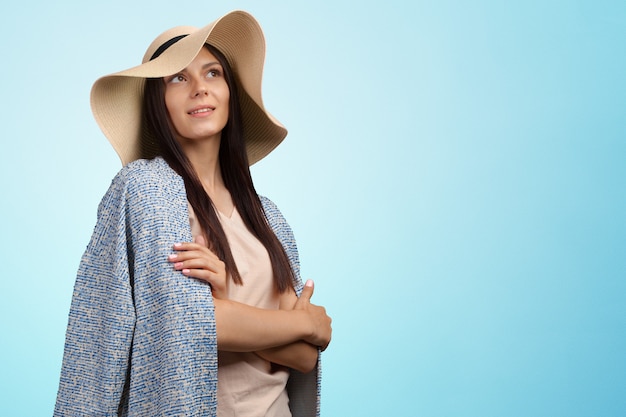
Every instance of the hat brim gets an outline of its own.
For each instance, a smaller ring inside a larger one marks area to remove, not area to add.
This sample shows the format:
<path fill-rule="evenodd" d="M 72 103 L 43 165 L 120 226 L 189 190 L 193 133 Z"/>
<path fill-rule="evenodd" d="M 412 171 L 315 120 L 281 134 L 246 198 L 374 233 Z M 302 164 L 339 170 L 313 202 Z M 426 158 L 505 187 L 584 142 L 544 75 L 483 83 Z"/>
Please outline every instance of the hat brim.
<path fill-rule="evenodd" d="M 186 68 L 197 55 L 206 42 L 211 44 L 224 54 L 232 69 L 237 82 L 243 122 L 244 137 L 250 165 L 262 159 L 281 143 L 287 134 L 286 128 L 266 110 L 263 104 L 261 90 L 262 78 L 265 55 L 265 42 L 262 30 L 257 21 L 247 12 L 235 11 L 227 14 L 206 26 L 190 33 L 167 49 L 159 56 L 138 66 L 100 78 L 94 83 L 91 93 L 91 105 L 94 116 L 101 129 L 116 151 L 124 165 L 137 159 L 154 156 L 156 152 L 155 141 L 143 127 L 142 114 L 144 87 L 146 78 L 159 78 L 174 74 Z"/>

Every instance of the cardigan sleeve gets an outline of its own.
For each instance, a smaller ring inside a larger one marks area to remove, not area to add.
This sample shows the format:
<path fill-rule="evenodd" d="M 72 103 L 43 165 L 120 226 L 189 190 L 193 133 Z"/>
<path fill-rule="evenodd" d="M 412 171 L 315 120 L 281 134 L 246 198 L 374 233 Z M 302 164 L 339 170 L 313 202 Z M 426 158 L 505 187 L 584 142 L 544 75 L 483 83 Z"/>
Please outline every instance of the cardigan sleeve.
<path fill-rule="evenodd" d="M 305 374 L 292 369 L 290 371 L 290 375 L 287 387 L 291 412 L 294 417 L 320 417 L 321 371 L 321 362 L 320 355 L 318 355 L 318 362 L 314 370 Z M 303 287 L 303 283 L 300 274 L 300 264 L 297 246 L 294 234 L 290 226 L 276 205 L 267 197 L 261 196 L 261 200 L 268 222 L 284 248 L 294 272 L 295 278 L 294 286 L 297 296 L 301 294 Z"/>
<path fill-rule="evenodd" d="M 192 280 L 175 270 L 167 260 L 175 242 L 189 241 L 191 236 L 184 183 L 162 159 L 135 161 L 123 168 L 113 181 L 99 206 L 97 223 L 80 265 L 71 304 L 55 416 L 159 416 L 164 415 L 210 417 L 216 415 L 217 367 L 217 341 L 213 303 L 209 285 L 198 280 Z"/>
<path fill-rule="evenodd" d="M 298 296 L 299 296 L 303 288 L 303 284 L 300 275 L 300 264 L 298 250 L 294 234 L 290 226 L 274 202 L 263 196 L 260 197 L 267 221 L 283 247 L 286 253 L 294 273 L 295 280 L 294 287 Z"/>
<path fill-rule="evenodd" d="M 59 388 L 53 416 L 117 416 L 126 379 L 135 319 L 135 314 L 127 248 L 125 204 L 125 181 L 118 175 L 103 198 L 98 209 L 97 223 L 79 266 L 70 309 Z"/>

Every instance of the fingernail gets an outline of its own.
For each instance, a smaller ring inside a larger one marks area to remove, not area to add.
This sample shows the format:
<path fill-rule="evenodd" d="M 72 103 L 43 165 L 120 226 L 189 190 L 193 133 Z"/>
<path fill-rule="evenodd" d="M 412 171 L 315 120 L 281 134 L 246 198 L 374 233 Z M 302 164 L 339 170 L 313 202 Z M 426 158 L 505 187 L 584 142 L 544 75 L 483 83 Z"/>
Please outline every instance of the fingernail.
<path fill-rule="evenodd" d="M 174 260 L 178 257 L 177 256 L 176 254 L 172 254 L 168 256 L 168 259 L 170 260 Z"/>
<path fill-rule="evenodd" d="M 308 287 L 313 287 L 314 283 L 313 284 L 313 280 L 310 279 L 306 281 L 305 286 Z"/>
<path fill-rule="evenodd" d="M 174 246 L 174 248 L 181 247 L 182 245 L 182 243 L 175 243 Z"/>
<path fill-rule="evenodd" d="M 183 267 L 183 263 L 182 262 L 178 262 L 174 264 L 175 269 L 181 269 Z"/>

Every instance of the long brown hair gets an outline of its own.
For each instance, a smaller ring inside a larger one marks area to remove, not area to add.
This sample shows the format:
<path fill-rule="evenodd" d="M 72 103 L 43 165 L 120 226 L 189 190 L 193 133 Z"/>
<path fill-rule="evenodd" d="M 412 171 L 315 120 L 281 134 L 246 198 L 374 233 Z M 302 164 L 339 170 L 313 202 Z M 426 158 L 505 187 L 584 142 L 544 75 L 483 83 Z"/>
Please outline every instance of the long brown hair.
<path fill-rule="evenodd" d="M 219 161 L 224 183 L 231 195 L 235 206 L 248 229 L 267 249 L 273 269 L 275 287 L 281 294 L 293 286 L 294 274 L 285 251 L 268 223 L 259 197 L 255 190 L 250 172 L 243 132 L 243 125 L 236 82 L 231 68 L 223 54 L 213 46 L 205 44 L 206 48 L 218 59 L 224 71 L 224 76 L 230 92 L 228 121 L 222 132 L 219 153 Z M 164 96 L 165 88 L 162 78 L 146 79 L 144 95 L 144 109 L 145 125 L 157 139 L 163 159 L 183 178 L 188 200 L 196 214 L 200 225 L 209 240 L 209 248 L 225 263 L 226 269 L 236 284 L 243 284 L 224 231 L 210 197 L 206 192 L 190 162 L 175 137 L 173 126 L 166 108 Z"/>

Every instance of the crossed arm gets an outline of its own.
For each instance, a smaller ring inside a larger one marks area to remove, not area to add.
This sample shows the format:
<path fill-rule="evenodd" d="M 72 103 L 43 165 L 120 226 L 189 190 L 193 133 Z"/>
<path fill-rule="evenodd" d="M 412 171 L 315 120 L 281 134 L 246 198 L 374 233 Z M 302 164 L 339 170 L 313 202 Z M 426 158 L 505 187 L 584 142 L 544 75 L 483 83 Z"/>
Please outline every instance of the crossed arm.
<path fill-rule="evenodd" d="M 227 278 L 224 265 L 204 244 L 204 240 L 200 237 L 193 243 L 184 243 L 173 246 L 176 252 L 167 259 L 174 264 L 174 268 L 181 271 L 184 275 L 206 281 L 211 285 L 214 298 L 218 345 L 218 349 L 227 351 L 252 352 L 271 362 L 305 372 L 311 371 L 317 363 L 318 349 L 324 350 L 331 340 L 331 320 L 324 308 L 310 303 L 310 299 L 313 293 L 313 281 L 307 281 L 300 297 L 296 297 L 295 291 L 288 291 L 280 295 L 280 305 L 278 310 L 263 309 L 230 300 L 226 297 Z"/>

